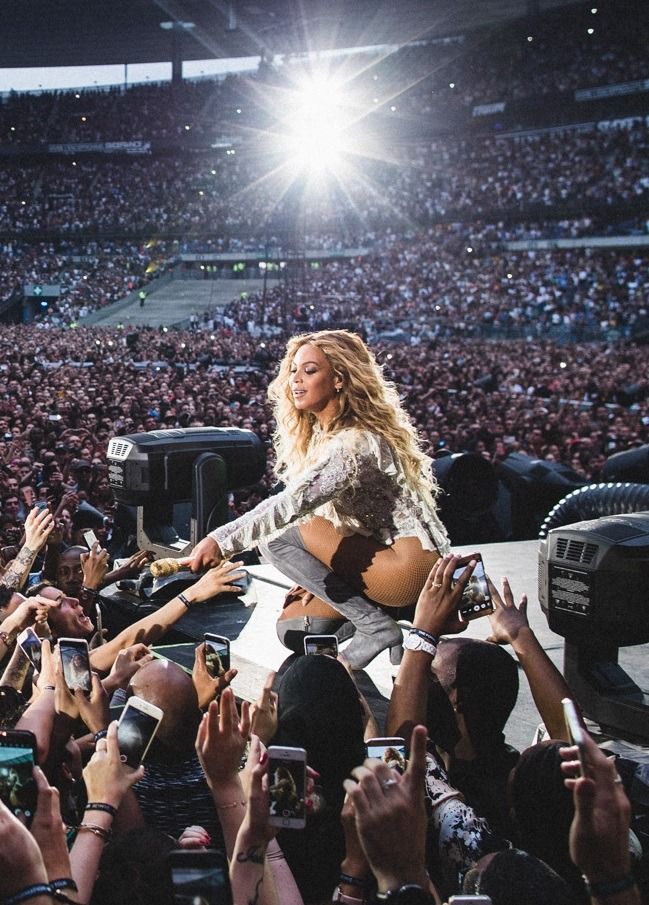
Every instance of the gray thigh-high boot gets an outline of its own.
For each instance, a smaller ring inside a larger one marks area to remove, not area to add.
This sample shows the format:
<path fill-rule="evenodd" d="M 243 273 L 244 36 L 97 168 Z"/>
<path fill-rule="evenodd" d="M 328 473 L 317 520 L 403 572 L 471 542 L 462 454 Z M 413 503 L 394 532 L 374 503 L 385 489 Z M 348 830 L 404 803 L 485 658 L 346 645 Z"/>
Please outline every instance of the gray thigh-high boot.
<path fill-rule="evenodd" d="M 354 590 L 339 576 L 306 550 L 299 529 L 293 526 L 270 542 L 257 544 L 265 559 L 310 593 L 329 604 L 356 627 L 355 637 L 342 654 L 352 668 L 362 669 L 384 649 L 389 648 L 391 661 L 398 664 L 402 651 L 402 631 L 391 617 L 368 599 Z"/>

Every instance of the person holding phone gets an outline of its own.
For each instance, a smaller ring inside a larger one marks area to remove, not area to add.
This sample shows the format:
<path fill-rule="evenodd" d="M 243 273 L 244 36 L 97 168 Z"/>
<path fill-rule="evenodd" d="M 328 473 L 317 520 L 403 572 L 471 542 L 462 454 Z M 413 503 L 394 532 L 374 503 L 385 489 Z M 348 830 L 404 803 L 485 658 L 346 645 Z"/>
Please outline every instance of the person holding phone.
<path fill-rule="evenodd" d="M 392 618 L 378 606 L 399 607 L 415 602 L 434 561 L 448 549 L 448 540 L 434 501 L 436 488 L 429 459 L 423 454 L 416 432 L 400 401 L 395 387 L 385 378 L 372 352 L 358 336 L 342 329 L 301 335 L 290 339 L 276 379 L 268 387 L 277 425 L 274 439 L 278 474 L 286 488 L 239 518 L 214 530 L 194 548 L 190 567 L 196 571 L 257 545 L 265 558 L 295 582 L 300 590 L 290 598 L 277 630 L 283 641 L 290 631 L 329 634 L 338 632 L 346 619 L 355 627 L 357 634 L 343 655 L 352 668 L 362 669 L 380 652 L 389 647 L 398 663 L 402 633 Z"/>

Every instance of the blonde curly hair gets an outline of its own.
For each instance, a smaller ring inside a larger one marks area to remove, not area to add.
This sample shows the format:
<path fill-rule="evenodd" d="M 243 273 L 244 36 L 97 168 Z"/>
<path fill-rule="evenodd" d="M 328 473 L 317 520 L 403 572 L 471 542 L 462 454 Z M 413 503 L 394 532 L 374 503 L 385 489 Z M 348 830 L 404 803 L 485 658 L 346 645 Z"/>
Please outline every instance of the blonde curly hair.
<path fill-rule="evenodd" d="M 273 407 L 276 424 L 273 440 L 276 454 L 275 472 L 279 478 L 291 478 L 304 467 L 316 420 L 314 413 L 298 411 L 294 404 L 290 383 L 290 371 L 297 351 L 307 343 L 319 348 L 329 361 L 335 377 L 342 383 L 337 398 L 340 409 L 325 429 L 329 434 L 353 427 L 363 428 L 385 439 L 391 448 L 409 486 L 417 493 L 430 501 L 436 494 L 438 488 L 431 471 L 429 459 L 423 452 L 413 424 L 402 406 L 395 385 L 386 379 L 374 355 L 359 336 L 346 330 L 327 330 L 297 335 L 290 339 L 276 378 L 269 384 L 268 397 Z"/>

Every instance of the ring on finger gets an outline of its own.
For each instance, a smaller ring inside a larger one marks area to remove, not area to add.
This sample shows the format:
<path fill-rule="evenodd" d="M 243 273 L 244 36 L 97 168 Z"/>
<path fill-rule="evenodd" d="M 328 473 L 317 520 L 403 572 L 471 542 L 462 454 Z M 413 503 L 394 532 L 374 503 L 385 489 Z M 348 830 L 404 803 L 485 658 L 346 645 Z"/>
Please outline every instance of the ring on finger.
<path fill-rule="evenodd" d="M 438 588 L 442 587 L 442 582 L 437 581 L 433 581 L 435 582 L 432 582 L 432 587 Z"/>

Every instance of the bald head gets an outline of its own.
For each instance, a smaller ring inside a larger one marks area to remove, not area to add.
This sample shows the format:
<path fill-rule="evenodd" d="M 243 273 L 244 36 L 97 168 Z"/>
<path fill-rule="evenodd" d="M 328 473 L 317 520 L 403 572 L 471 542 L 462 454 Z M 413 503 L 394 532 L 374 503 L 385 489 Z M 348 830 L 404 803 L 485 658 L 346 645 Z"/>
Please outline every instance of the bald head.
<path fill-rule="evenodd" d="M 132 693 L 161 708 L 165 714 L 155 737 L 167 747 L 179 753 L 193 751 L 194 741 L 201 715 L 198 705 L 198 699 L 190 676 L 178 665 L 168 660 L 156 659 L 139 669 L 132 678 L 130 685 Z"/>

